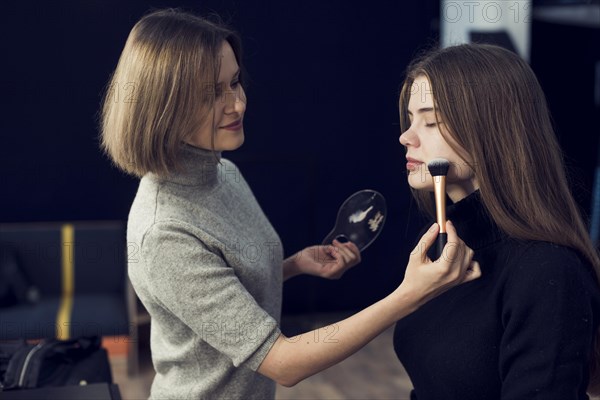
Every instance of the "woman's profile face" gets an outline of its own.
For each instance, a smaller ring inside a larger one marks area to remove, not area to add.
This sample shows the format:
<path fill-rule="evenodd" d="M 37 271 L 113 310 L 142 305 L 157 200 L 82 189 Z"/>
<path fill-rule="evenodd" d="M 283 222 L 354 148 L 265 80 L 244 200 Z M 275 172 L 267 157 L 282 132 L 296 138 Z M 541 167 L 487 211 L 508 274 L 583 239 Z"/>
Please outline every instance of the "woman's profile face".
<path fill-rule="evenodd" d="M 214 131 L 214 151 L 220 151 L 235 150 L 241 146 L 244 141 L 243 118 L 246 107 L 246 100 L 245 93 L 239 80 L 240 69 L 231 46 L 225 41 L 221 48 L 221 62 L 218 81 L 215 87 L 215 101 L 212 111 L 203 121 L 202 126 L 187 142 L 191 145 L 205 149 L 212 150 L 212 137 Z"/>
<path fill-rule="evenodd" d="M 402 133 L 399 139 L 401 144 L 406 147 L 408 182 L 413 189 L 433 191 L 433 184 L 431 176 L 427 168 L 427 163 L 436 158 L 444 158 L 451 162 L 447 177 L 447 192 L 450 198 L 455 202 L 465 197 L 479 187 L 472 170 L 467 164 L 448 143 L 445 137 L 452 140 L 451 136 L 447 132 L 442 116 L 438 114 L 436 120 L 435 102 L 433 97 L 429 80 L 424 76 L 420 76 L 415 79 L 411 88 L 408 109 L 410 125 L 409 129 Z M 444 129 L 445 136 L 441 136 Z M 472 162 L 468 157 L 467 161 Z M 462 154 L 467 155 L 466 151 Z"/>

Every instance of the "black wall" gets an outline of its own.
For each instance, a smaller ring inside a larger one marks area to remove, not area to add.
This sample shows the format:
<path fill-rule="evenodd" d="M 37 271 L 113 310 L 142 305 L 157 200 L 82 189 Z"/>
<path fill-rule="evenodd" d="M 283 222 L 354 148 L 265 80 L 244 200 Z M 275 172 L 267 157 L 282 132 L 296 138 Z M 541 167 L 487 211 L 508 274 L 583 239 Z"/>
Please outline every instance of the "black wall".
<path fill-rule="evenodd" d="M 543 20 L 533 19 L 532 28 L 532 43 L 531 64 L 544 90 L 553 119 L 557 135 L 563 149 L 571 186 L 575 197 L 587 217 L 591 212 L 591 199 L 595 168 L 599 161 L 600 123 L 600 20 L 593 26 L 580 25 L 575 21 L 552 22 Z"/>
<path fill-rule="evenodd" d="M 397 92 L 405 66 L 418 49 L 436 36 L 437 1 L 376 1 L 352 5 L 346 1 L 225 1 L 90 1 L 28 2 L 4 7 L 2 14 L 2 71 L 0 82 L 4 100 L 0 129 L 0 163 L 1 179 L 0 222 L 126 219 L 138 182 L 114 169 L 98 149 L 97 112 L 103 88 L 114 68 L 131 26 L 151 7 L 178 6 L 204 15 L 215 11 L 241 33 L 245 48 L 244 63 L 249 74 L 248 105 L 245 120 L 246 143 L 241 149 L 224 155 L 240 165 L 257 198 L 283 240 L 287 255 L 321 241 L 333 226 L 338 207 L 347 196 L 362 188 L 378 189 L 388 200 L 388 221 L 380 238 L 363 254 L 363 263 L 335 283 L 303 276 L 286 283 L 284 312 L 341 310 L 361 308 L 389 293 L 400 283 L 407 257 L 421 223 L 409 196 L 404 170 L 404 154 L 398 142 Z"/>

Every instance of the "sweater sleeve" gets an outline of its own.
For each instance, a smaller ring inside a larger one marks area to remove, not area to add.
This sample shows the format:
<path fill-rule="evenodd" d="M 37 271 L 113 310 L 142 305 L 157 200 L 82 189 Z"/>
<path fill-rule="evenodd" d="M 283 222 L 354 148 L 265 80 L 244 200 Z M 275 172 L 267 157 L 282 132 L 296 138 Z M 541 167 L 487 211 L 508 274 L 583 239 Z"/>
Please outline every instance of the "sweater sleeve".
<path fill-rule="evenodd" d="M 212 250 L 196 236 L 191 233 L 183 223 L 175 222 L 162 222 L 153 225 L 146 234 L 142 242 L 141 253 L 145 263 L 148 289 L 162 307 L 184 323 L 201 339 L 218 351 L 230 358 L 236 367 L 243 364 L 253 370 L 257 369 L 281 332 L 275 319 L 259 306 L 256 301 L 239 280 L 234 271 L 225 261 L 216 250 Z"/>
<path fill-rule="evenodd" d="M 585 392 L 588 381 L 588 364 L 594 331 L 593 309 L 597 303 L 598 291 L 592 277 L 572 251 L 545 243 L 539 243 L 528 248 L 515 265 L 511 266 L 504 291 L 502 311 L 502 324 L 504 328 L 500 351 L 500 370 L 502 382 L 502 399 L 554 399 L 558 400 L 587 399 Z"/>

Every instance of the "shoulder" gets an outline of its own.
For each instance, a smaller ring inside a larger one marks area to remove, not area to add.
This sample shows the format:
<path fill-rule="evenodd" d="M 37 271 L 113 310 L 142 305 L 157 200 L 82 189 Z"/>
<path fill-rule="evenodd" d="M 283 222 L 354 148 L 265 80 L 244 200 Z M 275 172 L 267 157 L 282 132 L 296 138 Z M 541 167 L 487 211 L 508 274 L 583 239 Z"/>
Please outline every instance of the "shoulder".
<path fill-rule="evenodd" d="M 194 230 L 198 229 L 189 223 L 183 220 L 171 218 L 165 218 L 163 219 L 159 219 L 150 225 L 148 227 L 145 233 L 145 236 L 180 235 L 191 235 Z"/>
<path fill-rule="evenodd" d="M 572 249 L 545 242 L 523 241 L 512 245 L 512 261 L 505 266 L 507 277 L 498 309 L 500 320 L 499 366 L 502 382 L 502 392 L 511 398 L 573 398 L 567 392 L 574 394 L 588 365 L 587 356 L 594 333 L 597 329 L 600 306 L 598 285 L 587 269 L 592 267 Z"/>
<path fill-rule="evenodd" d="M 131 238 L 138 242 L 151 230 L 164 226 L 175 226 L 178 219 L 182 222 L 188 220 L 192 212 L 184 197 L 174 194 L 173 191 L 168 189 L 168 186 L 150 176 L 146 175 L 141 180 L 133 202 L 128 214 L 128 234 Z"/>
<path fill-rule="evenodd" d="M 240 167 L 232 161 L 228 159 L 222 158 L 219 166 L 218 173 L 219 184 L 223 190 L 220 195 L 227 196 L 233 196 L 235 200 L 229 199 L 227 200 L 239 202 L 241 198 L 244 202 L 248 201 L 255 203 L 256 201 L 253 190 L 241 171 Z"/>
<path fill-rule="evenodd" d="M 234 162 L 230 160 L 225 158 L 221 158 L 218 165 L 218 168 L 221 174 L 224 172 L 234 172 L 241 175 L 241 171 L 239 167 Z"/>
<path fill-rule="evenodd" d="M 161 273 L 170 268 L 187 269 L 184 265 L 216 264 L 223 265 L 221 248 L 222 244 L 213 236 L 199 228 L 180 220 L 162 220 L 154 223 L 147 228 L 142 237 L 139 250 L 139 256 L 147 271 L 156 270 Z"/>
<path fill-rule="evenodd" d="M 598 292 L 597 279 L 592 265 L 584 259 L 573 249 L 547 242 L 535 241 L 526 241 L 511 245 L 512 252 L 511 257 L 512 261 L 506 267 L 506 279 L 509 292 L 533 293 L 542 290 L 575 291 L 582 290 Z"/>
<path fill-rule="evenodd" d="M 528 241 L 517 244 L 514 248 L 518 248 L 515 262 L 511 272 L 514 274 L 522 274 L 526 275 L 533 274 L 537 275 L 548 273 L 589 273 L 593 267 L 579 255 L 577 251 L 568 247 L 554 244 L 549 242 L 535 241 Z"/>
<path fill-rule="evenodd" d="M 221 183 L 238 184 L 243 184 L 245 187 L 247 184 L 246 180 L 245 180 L 240 168 L 234 162 L 230 160 L 225 158 L 221 158 L 219 168 L 219 179 Z"/>
<path fill-rule="evenodd" d="M 157 251 L 158 248 L 163 248 L 178 247 L 191 244 L 195 246 L 201 244 L 207 248 L 212 239 L 203 229 L 181 219 L 167 218 L 169 219 L 160 219 L 149 225 L 143 234 L 142 241 L 142 248 L 147 251 Z"/>
<path fill-rule="evenodd" d="M 223 157 L 222 159 L 221 157 L 221 163 L 226 166 L 237 169 L 239 169 L 237 165 L 231 160 Z"/>

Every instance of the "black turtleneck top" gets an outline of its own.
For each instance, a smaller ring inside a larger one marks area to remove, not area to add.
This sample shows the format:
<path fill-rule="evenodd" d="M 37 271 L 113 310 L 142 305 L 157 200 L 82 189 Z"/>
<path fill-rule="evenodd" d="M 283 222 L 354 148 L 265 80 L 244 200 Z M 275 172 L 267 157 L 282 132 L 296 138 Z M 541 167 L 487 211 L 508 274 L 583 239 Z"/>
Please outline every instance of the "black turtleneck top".
<path fill-rule="evenodd" d="M 415 386 L 411 399 L 426 400 L 495 400 L 554 399 L 558 400 L 587 399 L 586 390 L 589 378 L 588 364 L 600 318 L 600 291 L 591 265 L 571 249 L 546 242 L 516 240 L 502 233 L 489 217 L 480 201 L 479 192 L 475 192 L 447 209 L 447 216 L 454 224 L 461 239 L 475 251 L 475 259 L 481 264 L 482 278 L 460 285 L 437 297 L 397 323 L 394 335 L 394 349 Z"/>

